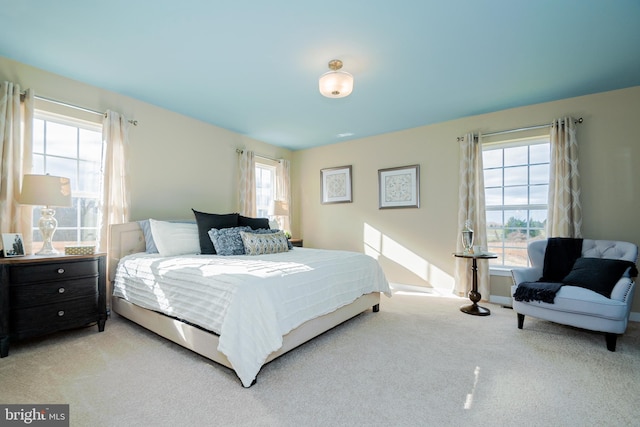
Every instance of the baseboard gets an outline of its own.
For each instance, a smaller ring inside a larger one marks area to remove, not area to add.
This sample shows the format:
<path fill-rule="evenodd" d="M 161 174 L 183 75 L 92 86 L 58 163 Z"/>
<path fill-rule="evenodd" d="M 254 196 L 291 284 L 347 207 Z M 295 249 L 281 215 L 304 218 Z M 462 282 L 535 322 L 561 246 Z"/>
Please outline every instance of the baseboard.
<path fill-rule="evenodd" d="M 489 302 L 501 305 L 505 307 L 512 307 L 512 297 L 507 297 L 494 295 L 490 295 Z M 636 312 L 631 312 L 630 314 L 629 321 L 640 322 L 640 313 Z"/>
<path fill-rule="evenodd" d="M 511 307 L 512 305 L 512 299 L 511 297 L 507 297 L 494 295 L 490 295 L 489 300 L 489 302 L 501 305 L 507 307 Z"/>

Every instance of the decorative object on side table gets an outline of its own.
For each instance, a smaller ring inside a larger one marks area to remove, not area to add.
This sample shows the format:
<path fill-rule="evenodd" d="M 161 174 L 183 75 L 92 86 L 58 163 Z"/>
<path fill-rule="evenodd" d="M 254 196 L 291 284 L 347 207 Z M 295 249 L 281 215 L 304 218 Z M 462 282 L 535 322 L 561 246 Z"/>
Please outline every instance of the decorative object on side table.
<path fill-rule="evenodd" d="M 52 245 L 52 239 L 57 227 L 57 221 L 55 218 L 55 210 L 51 207 L 72 207 L 71 188 L 70 178 L 48 175 L 24 175 L 20 197 L 20 204 L 43 206 L 41 210 L 41 217 L 38 224 L 43 238 L 43 246 L 35 255 L 54 255 L 59 252 Z"/>
<path fill-rule="evenodd" d="M 465 221 L 465 225 L 461 233 L 461 236 L 464 253 L 468 254 L 473 253 L 474 233 L 472 226 L 472 221 L 468 219 Z"/>
<path fill-rule="evenodd" d="M 3 257 L 17 257 L 25 255 L 25 251 L 23 242 L 23 238 L 21 233 L 2 233 L 3 253 Z"/>
<path fill-rule="evenodd" d="M 490 311 L 488 308 L 482 307 L 477 304 L 481 299 L 481 295 L 478 291 L 477 282 L 477 272 L 478 268 L 477 263 L 477 259 L 492 259 L 497 258 L 497 255 L 490 253 L 484 253 L 480 251 L 477 253 L 454 253 L 453 255 L 456 257 L 472 259 L 472 289 L 468 295 L 472 303 L 468 305 L 464 305 L 460 307 L 461 311 L 472 315 L 485 316 L 490 315 Z"/>
<path fill-rule="evenodd" d="M 99 332 L 104 330 L 107 317 L 106 298 L 106 254 L 101 254 L 89 255 L 65 256 L 30 256 L 0 259 L 0 357 L 8 357 L 10 340 L 20 340 L 97 323 Z"/>
<path fill-rule="evenodd" d="M 402 208 L 420 208 L 420 165 L 412 165 L 410 166 L 398 167 L 378 170 L 379 186 L 379 209 Z"/>

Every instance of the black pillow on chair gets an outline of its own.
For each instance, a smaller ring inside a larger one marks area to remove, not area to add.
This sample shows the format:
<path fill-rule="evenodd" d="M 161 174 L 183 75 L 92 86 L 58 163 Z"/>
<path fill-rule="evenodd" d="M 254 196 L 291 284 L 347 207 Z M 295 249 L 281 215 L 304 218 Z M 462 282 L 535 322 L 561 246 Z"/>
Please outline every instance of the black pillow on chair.
<path fill-rule="evenodd" d="M 575 262 L 573 267 L 569 274 L 561 281 L 566 285 L 582 287 L 591 290 L 609 298 L 614 287 L 625 271 L 634 264 L 628 261 L 600 258 L 578 258 Z"/>
<path fill-rule="evenodd" d="M 193 209 L 198 229 L 199 239 L 201 250 L 201 254 L 216 254 L 215 248 L 211 239 L 208 233 L 212 228 L 220 229 L 238 226 L 239 213 L 221 214 L 216 214 L 200 212 Z"/>

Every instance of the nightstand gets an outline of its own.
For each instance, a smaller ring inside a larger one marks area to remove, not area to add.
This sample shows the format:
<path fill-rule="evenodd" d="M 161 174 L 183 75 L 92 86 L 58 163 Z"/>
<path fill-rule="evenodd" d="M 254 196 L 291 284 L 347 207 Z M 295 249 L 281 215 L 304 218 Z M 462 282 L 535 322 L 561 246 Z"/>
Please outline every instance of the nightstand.
<path fill-rule="evenodd" d="M 10 340 L 20 340 L 97 323 L 100 333 L 104 330 L 107 317 L 106 304 L 106 255 L 102 254 L 72 256 L 30 256 L 11 258 L 0 258 L 0 357 L 8 356 Z"/>
<path fill-rule="evenodd" d="M 292 238 L 288 240 L 291 242 L 292 246 L 297 247 L 303 247 L 303 239 L 293 238 Z"/>

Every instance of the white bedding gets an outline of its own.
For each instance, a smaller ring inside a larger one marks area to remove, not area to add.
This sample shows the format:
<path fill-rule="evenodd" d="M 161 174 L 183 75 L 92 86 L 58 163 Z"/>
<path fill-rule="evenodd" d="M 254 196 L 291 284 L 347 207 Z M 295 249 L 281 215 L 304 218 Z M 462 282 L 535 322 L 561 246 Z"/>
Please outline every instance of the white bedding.
<path fill-rule="evenodd" d="M 220 335 L 218 351 L 225 354 L 245 387 L 249 387 L 257 375 L 268 355 L 282 346 L 282 337 L 304 322 L 335 310 L 370 292 L 382 292 L 391 297 L 389 285 L 377 261 L 369 256 L 354 252 L 296 248 L 287 252 L 269 255 L 249 256 L 187 255 L 172 257 L 141 253 L 127 256 L 120 260 L 114 282 L 114 295 L 125 299 L 137 305 L 191 322 Z"/>

